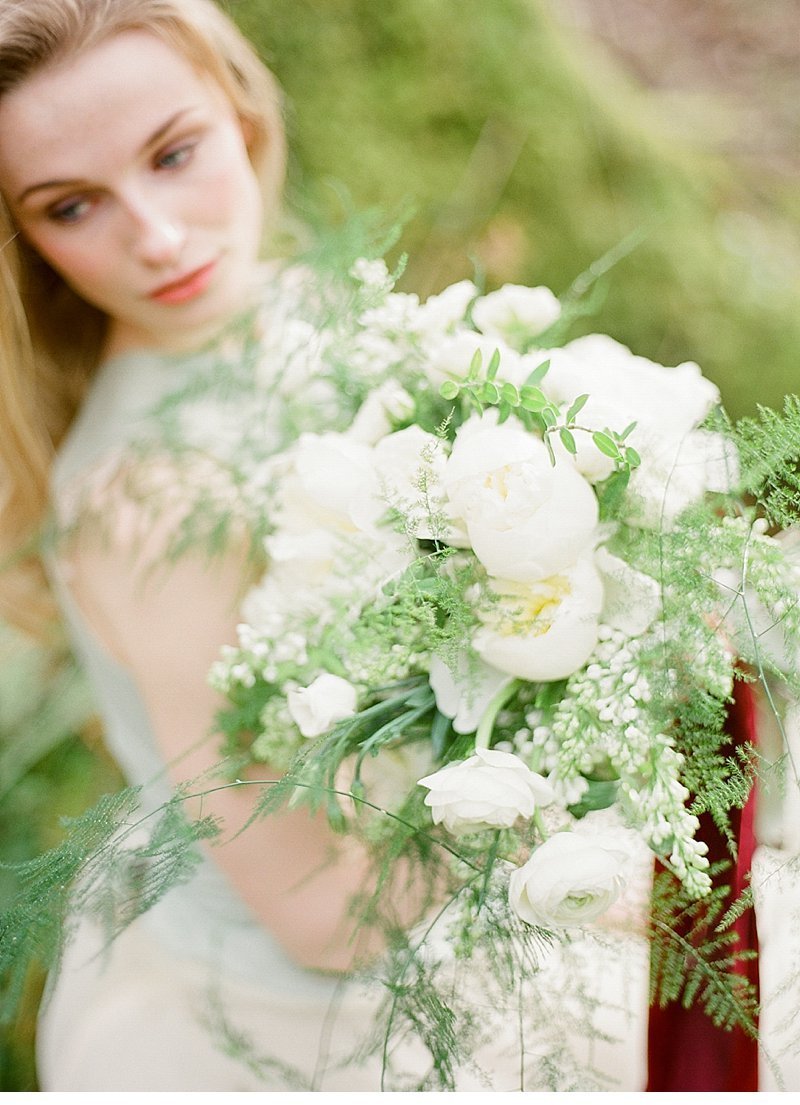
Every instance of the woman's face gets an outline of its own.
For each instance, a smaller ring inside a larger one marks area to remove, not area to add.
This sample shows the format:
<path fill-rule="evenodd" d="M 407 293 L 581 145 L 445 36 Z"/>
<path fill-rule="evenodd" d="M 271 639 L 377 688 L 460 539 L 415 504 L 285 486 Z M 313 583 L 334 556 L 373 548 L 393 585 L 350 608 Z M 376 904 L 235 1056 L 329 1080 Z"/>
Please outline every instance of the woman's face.
<path fill-rule="evenodd" d="M 39 71 L 0 100 L 0 189 L 23 236 L 80 296 L 110 316 L 109 349 L 115 352 L 138 347 L 187 349 L 209 339 L 247 300 L 255 270 L 261 228 L 262 200 L 237 115 L 219 88 L 199 74 L 183 56 L 156 37 L 144 31 L 125 31 L 63 64 Z"/>

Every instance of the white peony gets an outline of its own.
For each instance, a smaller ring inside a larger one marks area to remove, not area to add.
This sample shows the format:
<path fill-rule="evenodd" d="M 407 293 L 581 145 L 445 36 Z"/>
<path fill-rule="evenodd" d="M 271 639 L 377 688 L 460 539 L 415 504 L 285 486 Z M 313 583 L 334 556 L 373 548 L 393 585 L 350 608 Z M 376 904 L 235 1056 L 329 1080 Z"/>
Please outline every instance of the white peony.
<path fill-rule="evenodd" d="M 577 420 L 592 430 L 609 427 L 620 432 L 633 421 L 637 424 L 626 440 L 639 453 L 642 463 L 631 475 L 626 520 L 649 528 L 670 527 L 681 510 L 702 497 L 709 490 L 728 490 L 737 478 L 738 467 L 734 448 L 720 435 L 697 429 L 720 399 L 717 388 L 692 361 L 668 368 L 637 355 L 606 335 L 590 335 L 549 352 L 550 368 L 541 386 L 551 399 L 566 405 L 582 394 L 590 395 Z M 588 433 L 576 432 L 577 453 L 573 465 L 592 483 L 607 478 L 614 464 L 596 449 Z"/>
<path fill-rule="evenodd" d="M 490 666 L 476 657 L 470 658 L 464 653 L 460 659 L 455 675 L 440 658 L 434 656 L 430 663 L 429 682 L 435 696 L 437 708 L 441 714 L 451 719 L 454 731 L 458 733 L 470 733 L 476 730 L 488 706 L 497 693 L 511 682 L 513 677 Z"/>
<path fill-rule="evenodd" d="M 309 686 L 290 689 L 287 694 L 287 704 L 290 715 L 304 737 L 314 738 L 326 732 L 337 722 L 355 715 L 358 697 L 356 688 L 346 680 L 329 673 L 324 673 L 316 678 Z"/>
<path fill-rule="evenodd" d="M 554 791 L 543 777 L 531 771 L 520 758 L 510 753 L 480 748 L 468 760 L 454 762 L 418 782 L 430 790 L 424 801 L 431 809 L 434 824 L 442 823 L 451 833 L 464 833 L 487 828 L 509 828 L 520 817 L 531 818 L 537 806 L 549 804 L 554 798 Z"/>
<path fill-rule="evenodd" d="M 538 358 L 533 366 L 530 359 L 519 354 L 497 338 L 483 335 L 463 327 L 451 335 L 433 335 L 425 344 L 425 372 L 429 380 L 437 387 L 446 380 L 464 380 L 468 375 L 474 355 L 479 350 L 482 358 L 482 374 L 486 370 L 496 350 L 500 353 L 500 362 L 497 375 L 498 380 L 506 381 L 521 387 L 534 367 L 540 362 Z"/>
<path fill-rule="evenodd" d="M 643 426 L 640 433 L 631 435 L 631 440 L 641 452 L 642 465 L 632 473 L 627 496 L 627 521 L 647 529 L 671 528 L 680 512 L 703 497 L 707 491 L 729 491 L 738 478 L 738 462 L 734 445 L 720 434 L 697 429 L 681 438 L 668 438 L 650 426 Z"/>
<path fill-rule="evenodd" d="M 516 869 L 511 875 L 509 885 L 509 902 L 515 913 L 527 923 L 548 928 L 566 928 L 580 926 L 594 920 L 609 909 L 625 887 L 624 870 L 630 857 L 617 847 L 577 834 L 562 832 L 554 835 L 538 847 L 524 866 Z"/>
<path fill-rule="evenodd" d="M 666 367 L 634 354 L 625 346 L 606 335 L 592 334 L 575 340 L 563 347 L 549 352 L 550 368 L 541 386 L 550 397 L 560 402 L 570 402 L 581 394 L 588 393 L 592 400 L 620 413 L 624 425 L 612 427 L 622 430 L 627 421 L 637 420 L 659 426 L 667 436 L 680 437 L 698 427 L 720 400 L 718 388 L 704 376 L 696 362 L 685 362 L 675 367 Z"/>
<path fill-rule="evenodd" d="M 603 585 L 591 557 L 586 556 L 557 575 L 528 584 L 505 580 L 492 580 L 489 585 L 495 600 L 477 611 L 483 624 L 473 635 L 472 646 L 485 662 L 499 670 L 529 681 L 551 681 L 568 677 L 587 661 L 598 641 L 598 622 L 603 603 Z"/>
<path fill-rule="evenodd" d="M 531 287 L 509 284 L 478 299 L 472 307 L 472 319 L 482 334 L 499 336 L 515 348 L 521 348 L 530 340 L 548 328 L 561 316 L 561 305 L 556 296 L 546 287 Z"/>
<path fill-rule="evenodd" d="M 597 499 L 589 485 L 568 462 L 552 465 L 545 444 L 513 419 L 498 426 L 495 411 L 473 417 L 460 427 L 443 475 L 453 515 L 463 518 L 471 547 L 490 575 L 521 582 L 530 582 L 551 576 L 576 560 L 592 540 L 598 521 Z"/>

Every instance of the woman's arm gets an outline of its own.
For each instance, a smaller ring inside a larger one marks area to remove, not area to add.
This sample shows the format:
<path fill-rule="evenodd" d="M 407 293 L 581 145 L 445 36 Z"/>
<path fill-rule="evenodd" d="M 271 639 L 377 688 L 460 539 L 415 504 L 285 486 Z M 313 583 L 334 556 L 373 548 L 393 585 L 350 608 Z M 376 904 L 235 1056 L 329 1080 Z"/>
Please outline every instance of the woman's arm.
<path fill-rule="evenodd" d="M 246 580 L 246 556 L 240 547 L 209 561 L 199 553 L 187 553 L 171 564 L 163 555 L 170 526 L 163 516 L 155 528 L 150 513 L 128 501 L 114 504 L 111 533 L 96 534 L 87 526 L 72 542 L 69 558 L 71 590 L 89 624 L 107 649 L 130 671 L 146 704 L 161 752 L 176 783 L 196 779 L 211 771 L 220 760 L 219 738 L 212 734 L 213 717 L 223 702 L 207 683 L 208 672 L 223 643 L 235 643 L 238 606 Z M 250 814 L 261 787 L 230 788 L 204 797 L 187 812 L 217 815 L 225 824 L 224 843 L 210 852 L 246 903 L 296 962 L 307 967 L 347 971 L 359 958 L 377 951 L 377 933 L 367 940 L 348 915 L 348 907 L 369 874 L 366 854 L 354 839 L 333 834 L 323 815 L 311 815 L 306 809 L 272 813 L 235 835 Z M 258 778 L 278 777 L 265 768 Z M 146 540 L 136 539 L 147 527 Z"/>

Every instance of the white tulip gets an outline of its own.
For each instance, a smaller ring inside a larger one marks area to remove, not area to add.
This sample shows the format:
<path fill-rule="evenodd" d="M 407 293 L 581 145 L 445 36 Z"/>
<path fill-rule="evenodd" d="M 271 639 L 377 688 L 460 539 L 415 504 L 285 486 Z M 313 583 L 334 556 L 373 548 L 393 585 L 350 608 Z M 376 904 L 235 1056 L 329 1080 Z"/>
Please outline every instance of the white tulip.
<path fill-rule="evenodd" d="M 417 310 L 414 322 L 415 329 L 427 333 L 440 333 L 448 330 L 464 319 L 469 304 L 478 294 L 478 289 L 470 280 L 463 280 L 447 287 L 440 293 L 429 297 Z"/>
<path fill-rule="evenodd" d="M 434 334 L 425 343 L 425 374 L 436 387 L 446 380 L 464 380 L 468 375 L 474 355 L 479 350 L 482 357 L 482 371 L 486 370 L 496 350 L 500 353 L 500 362 L 497 375 L 499 380 L 510 382 L 519 387 L 524 383 L 531 371 L 530 359 L 521 356 L 499 338 L 486 336 L 462 327 L 451 335 Z"/>

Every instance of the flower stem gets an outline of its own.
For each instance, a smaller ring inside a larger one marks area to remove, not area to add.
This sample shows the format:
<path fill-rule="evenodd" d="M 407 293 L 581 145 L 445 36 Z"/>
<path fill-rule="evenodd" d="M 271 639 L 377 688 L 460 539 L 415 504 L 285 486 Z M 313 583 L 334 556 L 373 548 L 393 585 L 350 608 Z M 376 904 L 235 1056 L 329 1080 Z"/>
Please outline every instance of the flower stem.
<path fill-rule="evenodd" d="M 539 807 L 535 808 L 533 816 L 533 822 L 542 840 L 542 843 L 546 842 L 549 838 L 549 834 L 545 827 L 543 818 Z"/>
<path fill-rule="evenodd" d="M 510 683 L 501 687 L 490 701 L 482 717 L 476 732 L 475 743 L 475 748 L 489 748 L 494 726 L 498 713 L 515 692 L 520 681 L 513 678 Z"/>

